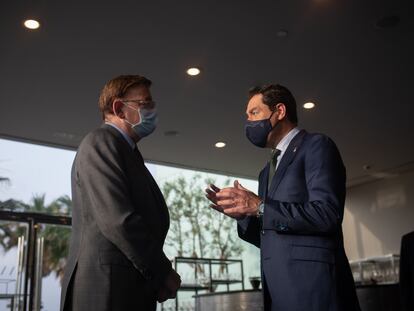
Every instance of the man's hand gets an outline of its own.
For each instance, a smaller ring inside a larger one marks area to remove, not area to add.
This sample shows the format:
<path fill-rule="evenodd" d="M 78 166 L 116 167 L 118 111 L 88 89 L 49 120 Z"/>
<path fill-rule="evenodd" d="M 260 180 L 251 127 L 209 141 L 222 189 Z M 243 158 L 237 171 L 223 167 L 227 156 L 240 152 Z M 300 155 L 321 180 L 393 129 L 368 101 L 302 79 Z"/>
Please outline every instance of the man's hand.
<path fill-rule="evenodd" d="M 258 206 L 262 200 L 252 192 L 245 188 L 236 180 L 234 183 L 234 187 L 230 187 L 222 189 L 220 189 L 213 185 L 210 185 L 210 189 L 206 189 L 206 195 L 209 200 L 214 203 L 209 207 L 211 207 L 231 217 L 236 219 L 240 219 L 246 216 L 256 216 L 258 213 Z"/>
<path fill-rule="evenodd" d="M 163 286 L 158 292 L 158 294 L 157 301 L 161 303 L 162 302 L 166 301 L 167 299 L 171 299 L 176 297 L 176 294 L 181 284 L 181 280 L 180 275 L 175 272 L 177 271 L 172 270 L 168 275 L 165 281 Z"/>
<path fill-rule="evenodd" d="M 157 294 L 157 300 L 160 304 L 161 303 L 167 300 L 168 298 L 169 300 L 169 295 L 167 290 L 165 290 L 167 289 L 163 287 L 160 289 L 159 290 Z"/>
<path fill-rule="evenodd" d="M 222 190 L 213 184 L 211 184 L 208 186 L 210 187 L 205 190 L 206 194 L 206 196 L 213 204 L 210 205 L 210 207 L 220 212 L 223 212 L 222 208 L 217 205 L 217 199 L 216 194 Z"/>
<path fill-rule="evenodd" d="M 221 189 L 212 184 L 209 185 L 210 188 L 208 188 L 204 191 L 206 191 L 206 196 L 213 204 L 210 205 L 210 208 L 215 209 L 215 210 L 224 214 L 224 210 L 223 206 L 218 205 L 217 202 L 218 201 L 217 194 L 218 193 L 222 190 Z M 244 216 L 242 215 L 226 215 L 236 219 L 241 218 Z"/>

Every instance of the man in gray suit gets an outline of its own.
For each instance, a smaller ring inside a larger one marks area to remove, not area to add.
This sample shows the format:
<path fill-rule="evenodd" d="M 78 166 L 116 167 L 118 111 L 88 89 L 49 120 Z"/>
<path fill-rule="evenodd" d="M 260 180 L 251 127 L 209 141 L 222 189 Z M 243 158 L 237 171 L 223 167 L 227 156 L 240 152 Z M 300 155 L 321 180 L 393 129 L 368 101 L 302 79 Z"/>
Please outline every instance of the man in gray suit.
<path fill-rule="evenodd" d="M 156 300 L 160 302 L 170 298 L 174 298 L 181 282 L 179 275 L 172 269 L 170 261 L 163 252 L 163 245 L 169 226 L 169 213 L 163 197 L 156 183 L 146 167 L 136 144 L 139 140 L 153 132 L 156 126 L 157 115 L 150 91 L 151 81 L 139 75 L 117 76 L 104 86 L 99 101 L 99 105 L 105 124 L 88 134 L 80 144 L 72 169 L 72 193 L 73 203 L 72 234 L 68 260 L 62 286 L 61 310 L 87 311 L 156 310 Z"/>

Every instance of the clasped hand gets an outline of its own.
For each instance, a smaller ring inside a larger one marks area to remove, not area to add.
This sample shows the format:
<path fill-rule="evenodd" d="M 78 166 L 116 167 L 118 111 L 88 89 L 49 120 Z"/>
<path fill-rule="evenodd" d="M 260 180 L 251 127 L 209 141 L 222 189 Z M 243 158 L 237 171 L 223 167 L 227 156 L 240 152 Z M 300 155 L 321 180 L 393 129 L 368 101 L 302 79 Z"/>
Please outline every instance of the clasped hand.
<path fill-rule="evenodd" d="M 167 299 L 171 299 L 175 298 L 178 290 L 179 289 L 181 284 L 181 280 L 180 275 L 175 272 L 177 271 L 172 270 L 168 275 L 162 287 L 159 289 L 158 294 L 157 301 L 161 303 L 162 302 L 166 301 Z"/>
<path fill-rule="evenodd" d="M 234 183 L 234 187 L 229 187 L 221 189 L 212 184 L 206 189 L 206 196 L 213 204 L 210 205 L 210 207 L 231 217 L 237 219 L 241 219 L 247 216 L 256 216 L 258 213 L 258 207 L 261 201 L 260 197 L 259 197 L 252 192 L 245 188 L 236 180 Z"/>

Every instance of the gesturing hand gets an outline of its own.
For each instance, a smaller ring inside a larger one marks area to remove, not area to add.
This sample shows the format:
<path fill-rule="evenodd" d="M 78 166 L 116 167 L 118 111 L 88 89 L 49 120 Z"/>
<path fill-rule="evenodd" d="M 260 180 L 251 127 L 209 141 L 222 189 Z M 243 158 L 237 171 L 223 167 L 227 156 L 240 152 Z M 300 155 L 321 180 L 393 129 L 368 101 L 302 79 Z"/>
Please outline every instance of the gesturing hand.
<path fill-rule="evenodd" d="M 246 216 L 253 216 L 257 215 L 258 211 L 258 207 L 261 201 L 261 199 L 252 192 L 245 188 L 236 180 L 234 183 L 234 187 L 229 187 L 220 189 L 213 185 L 210 185 L 210 189 L 206 189 L 206 195 L 209 200 L 214 203 L 211 207 L 231 217 L 236 219 L 240 219 Z"/>
<path fill-rule="evenodd" d="M 208 188 L 205 190 L 206 194 L 206 196 L 213 204 L 210 205 L 210 207 L 220 212 L 224 212 L 223 211 L 221 207 L 217 205 L 217 199 L 216 194 L 222 190 L 213 184 L 209 184 L 209 188 Z"/>

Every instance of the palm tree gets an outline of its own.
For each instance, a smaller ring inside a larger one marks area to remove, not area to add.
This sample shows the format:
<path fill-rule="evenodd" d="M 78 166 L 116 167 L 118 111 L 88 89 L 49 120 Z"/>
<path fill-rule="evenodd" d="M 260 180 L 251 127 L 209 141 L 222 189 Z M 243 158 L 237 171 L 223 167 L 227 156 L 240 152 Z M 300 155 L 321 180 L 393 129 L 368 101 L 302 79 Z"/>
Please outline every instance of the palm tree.
<path fill-rule="evenodd" d="M 44 237 L 45 242 L 44 246 L 43 265 L 43 276 L 47 276 L 53 271 L 61 281 L 63 277 L 64 268 L 66 265 L 69 247 L 71 228 L 64 226 L 47 225 L 46 227 L 44 224 L 40 236 Z M 62 196 L 46 207 L 47 213 L 54 214 L 65 214 L 67 215 L 71 213 L 72 205 L 71 199 L 67 196 Z"/>
<path fill-rule="evenodd" d="M 54 271 L 56 275 L 61 281 L 63 275 L 63 270 L 65 265 L 68 252 L 69 244 L 70 228 L 61 226 L 49 225 L 40 225 L 39 232 L 39 236 L 44 238 L 45 242 L 44 246 L 43 263 L 43 277 L 47 276 Z M 48 205 L 45 202 L 45 194 L 42 195 L 35 195 L 32 199 L 30 204 L 26 204 L 20 201 L 14 200 L 9 200 L 4 202 L 0 202 L 0 209 L 5 209 L 13 211 L 43 213 L 48 214 L 71 215 L 72 201 L 68 196 L 62 196 Z M 18 238 L 26 233 L 27 228 L 23 223 L 10 222 L 0 224 L 0 246 L 7 252 L 17 245 Z"/>
<path fill-rule="evenodd" d="M 0 245 L 6 252 L 17 245 L 19 236 L 25 235 L 27 230 L 26 226 L 19 223 L 13 222 L 0 222 Z M 23 203 L 23 202 L 12 199 L 8 200 L 0 203 L 0 209 L 4 210 L 17 211 L 21 212 L 27 210 L 29 206 Z"/>

